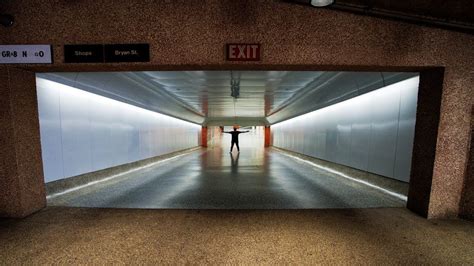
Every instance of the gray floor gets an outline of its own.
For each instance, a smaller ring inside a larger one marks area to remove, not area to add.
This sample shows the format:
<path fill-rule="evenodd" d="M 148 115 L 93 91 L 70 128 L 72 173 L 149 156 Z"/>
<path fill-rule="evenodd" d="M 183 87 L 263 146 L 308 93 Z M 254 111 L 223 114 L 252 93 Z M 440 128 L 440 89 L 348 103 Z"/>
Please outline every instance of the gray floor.
<path fill-rule="evenodd" d="M 132 208 L 219 209 L 290 209 L 313 208 L 344 208 L 401 207 L 406 206 L 404 201 L 378 190 L 325 171 L 316 169 L 310 165 L 287 156 L 274 149 L 262 149 L 260 144 L 241 147 L 241 152 L 229 154 L 227 144 L 223 146 L 196 151 L 125 175 L 62 195 L 48 199 L 48 204 L 52 206 Z"/>

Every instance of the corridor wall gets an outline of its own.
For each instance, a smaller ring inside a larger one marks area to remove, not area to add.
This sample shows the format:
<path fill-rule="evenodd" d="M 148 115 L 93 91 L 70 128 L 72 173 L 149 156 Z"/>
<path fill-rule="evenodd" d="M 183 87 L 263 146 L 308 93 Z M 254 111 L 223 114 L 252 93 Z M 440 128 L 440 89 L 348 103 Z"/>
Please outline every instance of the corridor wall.
<path fill-rule="evenodd" d="M 36 77 L 43 165 L 45 183 L 57 180 L 149 158 L 197 146 L 201 126 L 124 103 L 45 79 Z"/>
<path fill-rule="evenodd" d="M 272 125 L 272 145 L 281 148 L 377 174 L 407 182 L 409 181 L 415 124 L 419 77 L 417 76 L 350 99 L 288 120 Z"/>

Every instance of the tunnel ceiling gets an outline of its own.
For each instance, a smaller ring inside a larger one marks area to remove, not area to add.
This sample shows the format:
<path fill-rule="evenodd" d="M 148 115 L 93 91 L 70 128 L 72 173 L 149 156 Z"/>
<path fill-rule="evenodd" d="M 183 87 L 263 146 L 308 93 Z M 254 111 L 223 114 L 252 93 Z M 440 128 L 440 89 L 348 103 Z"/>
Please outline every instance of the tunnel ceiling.
<path fill-rule="evenodd" d="M 460 22 L 472 24 L 474 23 L 474 1 L 470 0 L 458 0 L 454 1 L 438 0 L 428 0 L 406 1 L 380 0 L 336 0 L 336 3 L 342 5 L 348 5 L 360 7 L 367 10 L 374 9 L 387 10 L 393 12 L 415 16 L 430 17 L 439 19 L 448 22 Z"/>
<path fill-rule="evenodd" d="M 334 0 L 332 4 L 325 7 L 329 9 L 354 13 L 361 15 L 373 16 L 386 19 L 397 20 L 421 25 L 437 27 L 474 34 L 474 1 L 470 0 L 459 0 L 455 1 L 437 0 L 398 1 L 388 0 Z M 289 3 L 305 5 L 313 8 L 310 0 L 280 0 Z"/>
<path fill-rule="evenodd" d="M 153 71 L 149 72 L 97 72 L 65 73 L 43 73 L 38 76 L 117 100 L 200 124 L 253 124 L 274 123 L 345 100 L 407 78 L 416 75 L 416 73 L 374 72 L 330 72 L 308 71 Z M 240 94 L 237 99 L 231 97 L 231 80 L 239 82 Z"/>

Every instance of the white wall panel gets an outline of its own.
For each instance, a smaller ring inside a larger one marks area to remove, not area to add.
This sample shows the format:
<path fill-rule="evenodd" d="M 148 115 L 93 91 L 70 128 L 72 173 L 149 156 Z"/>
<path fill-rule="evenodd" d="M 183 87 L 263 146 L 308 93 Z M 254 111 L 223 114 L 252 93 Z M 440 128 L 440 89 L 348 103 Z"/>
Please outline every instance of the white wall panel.
<path fill-rule="evenodd" d="M 90 114 L 92 110 L 90 103 L 90 95 L 78 90 L 74 90 L 70 89 L 66 86 L 58 86 L 58 91 L 60 94 L 60 107 L 61 127 L 64 173 L 65 176 L 75 176 L 92 170 L 92 150 L 90 123 Z M 40 118 L 40 126 L 41 124 L 41 116 Z"/>
<path fill-rule="evenodd" d="M 412 154 L 415 129 L 417 96 L 417 90 L 413 90 L 410 86 L 401 87 L 400 116 L 399 121 L 398 139 L 394 173 L 395 178 L 408 182 L 409 181 L 411 165 Z"/>
<path fill-rule="evenodd" d="M 143 109 L 48 80 L 37 78 L 37 84 L 41 138 L 45 181 L 47 182 L 95 171 L 168 153 L 192 147 L 197 146 L 201 126 Z"/>
<path fill-rule="evenodd" d="M 319 115 L 319 118 L 326 122 L 326 144 L 325 155 L 324 159 L 329 161 L 338 162 L 337 155 L 337 125 L 339 118 L 334 112 L 333 113 L 335 105 L 329 107 L 324 113 Z"/>
<path fill-rule="evenodd" d="M 350 164 L 351 138 L 352 116 L 352 112 L 348 112 L 344 107 L 340 105 L 336 107 L 335 114 L 338 118 L 338 122 L 336 126 L 337 137 L 336 148 L 336 154 L 337 162 L 341 164 L 348 165 Z M 352 109 L 352 102 L 348 102 L 349 105 L 347 109 Z"/>
<path fill-rule="evenodd" d="M 327 150 L 326 152 L 328 133 L 327 129 L 329 125 L 329 121 L 324 119 L 324 114 L 322 113 L 318 113 L 320 114 L 317 114 L 315 123 L 316 129 L 316 135 L 313 139 L 317 144 L 317 149 L 313 152 L 315 155 L 315 157 L 327 159 Z"/>
<path fill-rule="evenodd" d="M 411 165 L 411 156 L 413 144 L 419 77 L 414 77 L 324 108 L 272 125 L 273 142 L 274 146 L 298 152 L 314 157 L 401 180 L 406 182 L 409 178 Z M 303 138 L 301 132 L 305 133 Z"/>
<path fill-rule="evenodd" d="M 372 124 L 369 148 L 369 160 L 368 171 L 385 176 L 393 177 L 393 173 L 397 141 L 398 121 L 400 98 L 400 88 L 397 86 L 389 86 L 377 91 L 370 92 L 371 100 Z"/>
<path fill-rule="evenodd" d="M 370 107 L 370 97 L 358 97 L 351 100 L 353 101 L 355 106 L 353 108 L 358 110 L 354 110 L 352 118 L 351 142 L 350 153 L 350 161 L 349 166 L 359 169 L 364 170 L 368 170 L 369 151 L 370 135 L 371 129 L 372 113 Z M 359 105 L 359 108 L 355 107 Z"/>
<path fill-rule="evenodd" d="M 114 112 L 120 111 L 118 106 L 113 106 L 112 102 L 100 103 L 101 98 L 90 97 L 90 110 L 97 110 L 89 114 L 90 124 L 91 147 L 92 151 L 92 170 L 95 171 L 109 167 L 115 163 L 116 149 L 112 147 L 114 146 L 113 136 L 117 133 L 112 131 L 116 128 L 113 126 Z"/>
<path fill-rule="evenodd" d="M 38 100 L 39 116 L 42 120 L 41 127 L 41 142 L 43 146 L 48 146 L 49 148 L 42 153 L 45 181 L 47 182 L 64 177 L 63 164 L 62 145 L 60 111 L 60 101 L 58 92 L 55 87 L 44 86 L 41 82 L 43 81 L 38 81 L 38 86 L 42 86 L 42 93 L 38 93 Z"/>

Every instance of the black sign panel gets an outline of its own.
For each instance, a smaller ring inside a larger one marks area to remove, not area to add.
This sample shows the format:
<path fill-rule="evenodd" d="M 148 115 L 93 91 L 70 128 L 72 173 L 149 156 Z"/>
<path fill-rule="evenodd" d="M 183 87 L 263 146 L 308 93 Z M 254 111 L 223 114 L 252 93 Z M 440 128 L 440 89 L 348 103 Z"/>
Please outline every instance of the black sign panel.
<path fill-rule="evenodd" d="M 105 62 L 149 62 L 150 60 L 149 44 L 113 44 L 109 45 L 105 45 Z"/>
<path fill-rule="evenodd" d="M 103 45 L 64 45 L 64 51 L 65 63 L 104 63 L 104 52 Z"/>

